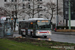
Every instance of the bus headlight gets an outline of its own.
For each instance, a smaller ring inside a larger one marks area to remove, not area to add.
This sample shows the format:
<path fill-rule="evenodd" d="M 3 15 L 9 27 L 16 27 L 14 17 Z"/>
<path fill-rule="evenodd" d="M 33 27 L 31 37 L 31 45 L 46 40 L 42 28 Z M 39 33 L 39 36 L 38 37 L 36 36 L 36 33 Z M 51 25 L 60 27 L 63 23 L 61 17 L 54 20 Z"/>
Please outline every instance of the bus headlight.
<path fill-rule="evenodd" d="M 39 35 L 39 30 L 38 33 Z"/>
<path fill-rule="evenodd" d="M 51 34 L 50 30 L 49 33 L 50 34 Z"/>

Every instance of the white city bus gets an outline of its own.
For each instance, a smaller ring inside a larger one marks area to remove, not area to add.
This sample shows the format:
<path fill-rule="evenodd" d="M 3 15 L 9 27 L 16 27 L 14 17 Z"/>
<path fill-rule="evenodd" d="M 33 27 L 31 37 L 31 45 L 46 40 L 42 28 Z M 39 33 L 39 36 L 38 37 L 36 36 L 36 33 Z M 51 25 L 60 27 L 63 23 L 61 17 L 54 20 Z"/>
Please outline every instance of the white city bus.
<path fill-rule="evenodd" d="M 44 36 L 46 39 L 47 36 L 52 34 L 51 31 L 51 24 L 50 20 L 42 18 L 32 18 L 28 20 L 19 21 L 19 34 L 21 34 L 23 36 L 29 35 L 32 36 Z"/>

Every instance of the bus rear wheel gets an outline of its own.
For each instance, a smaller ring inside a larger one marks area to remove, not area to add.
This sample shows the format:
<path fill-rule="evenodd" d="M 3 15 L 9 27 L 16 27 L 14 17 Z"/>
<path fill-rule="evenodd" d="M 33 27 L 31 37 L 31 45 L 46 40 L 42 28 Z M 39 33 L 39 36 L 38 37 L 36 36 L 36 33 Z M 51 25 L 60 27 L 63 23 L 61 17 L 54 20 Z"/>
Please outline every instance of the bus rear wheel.
<path fill-rule="evenodd" d="M 27 35 L 23 33 L 25 32 L 21 32 L 21 35 L 24 37 Z"/>
<path fill-rule="evenodd" d="M 30 35 L 32 38 L 32 33 Z"/>

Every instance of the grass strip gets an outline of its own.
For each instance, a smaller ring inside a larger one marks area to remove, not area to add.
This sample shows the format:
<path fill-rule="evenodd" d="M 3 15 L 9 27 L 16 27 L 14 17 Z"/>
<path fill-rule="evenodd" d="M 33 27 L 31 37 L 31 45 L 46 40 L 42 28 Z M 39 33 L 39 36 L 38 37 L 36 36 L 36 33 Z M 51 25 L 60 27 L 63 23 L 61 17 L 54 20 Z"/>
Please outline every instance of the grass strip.
<path fill-rule="evenodd" d="M 43 47 L 31 44 L 32 43 L 26 42 L 20 42 L 14 41 L 7 39 L 0 39 L 0 50 L 58 50 L 56 49 L 52 49 L 47 47 Z"/>

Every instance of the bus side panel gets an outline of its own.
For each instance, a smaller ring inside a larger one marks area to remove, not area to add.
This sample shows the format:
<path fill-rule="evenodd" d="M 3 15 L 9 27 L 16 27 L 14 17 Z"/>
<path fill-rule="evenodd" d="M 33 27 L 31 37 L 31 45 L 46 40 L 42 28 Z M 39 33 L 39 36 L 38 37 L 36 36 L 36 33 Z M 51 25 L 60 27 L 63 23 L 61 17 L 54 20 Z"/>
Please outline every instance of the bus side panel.
<path fill-rule="evenodd" d="M 31 36 L 33 35 L 33 29 L 28 29 L 28 35 Z"/>
<path fill-rule="evenodd" d="M 36 30 L 36 36 L 48 36 L 52 34 L 51 30 Z"/>

